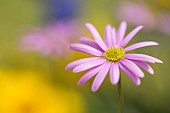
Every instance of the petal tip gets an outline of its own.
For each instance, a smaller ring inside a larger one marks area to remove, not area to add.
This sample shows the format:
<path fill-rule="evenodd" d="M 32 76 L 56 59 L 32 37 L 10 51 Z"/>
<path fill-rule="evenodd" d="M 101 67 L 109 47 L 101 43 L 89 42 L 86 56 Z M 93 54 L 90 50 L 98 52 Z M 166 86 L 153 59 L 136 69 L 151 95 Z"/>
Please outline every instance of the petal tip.
<path fill-rule="evenodd" d="M 81 42 L 86 38 L 84 37 L 80 37 L 79 40 Z"/>
<path fill-rule="evenodd" d="M 159 60 L 156 62 L 159 63 L 163 64 L 163 61 Z"/>
<path fill-rule="evenodd" d="M 79 86 L 83 85 L 82 84 L 81 81 L 78 81 L 77 84 Z"/>
<path fill-rule="evenodd" d="M 113 26 L 110 24 L 108 24 L 105 26 L 111 28 Z"/>
<path fill-rule="evenodd" d="M 122 21 L 121 24 L 125 24 L 126 26 L 127 22 L 126 21 Z"/>
<path fill-rule="evenodd" d="M 117 85 L 119 83 L 117 82 L 111 82 L 112 85 Z"/>
<path fill-rule="evenodd" d="M 87 27 L 92 25 L 92 24 L 88 22 L 84 24 L 86 25 L 85 26 Z"/>
<path fill-rule="evenodd" d="M 152 75 L 154 75 L 154 70 L 151 68 L 148 72 Z"/>
<path fill-rule="evenodd" d="M 153 71 L 149 73 L 152 75 L 154 75 L 154 71 Z"/>
<path fill-rule="evenodd" d="M 149 41 L 152 42 L 152 45 L 159 45 L 159 43 L 154 41 Z"/>
<path fill-rule="evenodd" d="M 69 70 L 69 67 L 67 66 L 66 65 L 65 70 Z"/>
<path fill-rule="evenodd" d="M 135 82 L 134 80 L 133 82 L 136 86 L 140 86 L 141 85 L 141 81 L 140 78 L 137 78 Z"/>
<path fill-rule="evenodd" d="M 144 73 L 139 76 L 142 78 L 144 78 L 145 74 L 144 76 Z"/>
<path fill-rule="evenodd" d="M 69 44 L 68 47 L 70 49 L 72 49 L 73 45 L 74 44 Z"/>
<path fill-rule="evenodd" d="M 78 73 L 79 72 L 75 67 L 73 70 L 74 73 Z"/>
<path fill-rule="evenodd" d="M 68 64 L 65 66 L 65 70 L 71 70 L 72 69 L 70 64 Z"/>
<path fill-rule="evenodd" d="M 96 88 L 92 88 L 91 91 L 95 93 L 96 91 L 97 93 L 97 89 Z"/>
<path fill-rule="evenodd" d="M 155 45 L 159 45 L 159 43 L 157 42 L 155 42 Z"/>
<path fill-rule="evenodd" d="M 138 86 L 142 85 L 141 84 L 141 81 L 139 81 L 135 84 Z"/>
<path fill-rule="evenodd" d="M 92 93 L 93 92 L 95 92 L 100 88 L 98 87 L 97 86 L 93 84 L 91 88 Z"/>
<path fill-rule="evenodd" d="M 145 26 L 142 25 L 137 26 L 141 29 Z"/>

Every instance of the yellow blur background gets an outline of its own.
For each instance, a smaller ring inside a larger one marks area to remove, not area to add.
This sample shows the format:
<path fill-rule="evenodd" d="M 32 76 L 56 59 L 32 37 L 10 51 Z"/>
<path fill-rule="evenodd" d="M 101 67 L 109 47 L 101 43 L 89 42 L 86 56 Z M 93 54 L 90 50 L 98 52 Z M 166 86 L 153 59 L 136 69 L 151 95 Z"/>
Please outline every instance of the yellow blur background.
<path fill-rule="evenodd" d="M 150 40 L 157 41 L 160 45 L 156 47 L 149 47 L 132 51 L 134 52 L 145 53 L 156 57 L 160 59 L 164 62 L 162 65 L 158 64 L 151 65 L 154 69 L 156 73 L 152 76 L 145 72 L 145 78 L 142 79 L 142 86 L 135 86 L 123 73 L 123 84 L 125 100 L 125 113 L 170 113 L 169 104 L 170 106 L 170 81 L 170 74 L 169 70 L 170 64 L 170 44 L 169 46 L 170 38 L 170 0 L 109 0 L 32 0 L 1 0 L 0 3 L 0 113 L 118 113 L 118 104 L 117 87 L 110 84 L 109 78 L 108 76 L 97 93 L 92 93 L 90 89 L 91 87 L 92 79 L 82 86 L 77 86 L 77 82 L 79 79 L 85 72 L 83 72 L 76 74 L 70 71 L 65 71 L 65 66 L 71 61 L 88 56 L 85 54 L 68 50 L 62 49 L 66 54 L 62 55 L 52 54 L 45 55 L 38 52 L 24 51 L 20 44 L 23 34 L 33 28 L 40 28 L 52 23 L 64 20 L 64 21 L 75 20 L 80 28 L 73 31 L 79 34 L 69 40 L 69 43 L 74 42 L 78 42 L 78 38 L 81 36 L 90 36 L 84 25 L 87 22 L 93 23 L 103 37 L 104 32 L 104 27 L 109 23 L 117 27 L 122 20 L 128 21 L 128 32 L 138 25 L 138 23 L 132 23 L 136 20 L 140 24 L 144 24 L 144 29 L 130 42 L 131 44 L 139 41 Z M 136 5 L 132 11 L 129 8 L 129 12 L 125 10 L 126 15 L 122 12 L 121 7 L 126 6 L 132 7 L 131 3 L 140 5 L 138 7 L 144 7 L 144 9 L 140 8 L 136 16 L 130 13 L 138 9 Z M 57 34 L 58 40 L 63 37 Z M 142 17 L 142 16 L 145 12 L 147 14 Z M 62 47 L 66 48 L 67 44 Z M 132 17 L 127 17 L 132 15 Z"/>

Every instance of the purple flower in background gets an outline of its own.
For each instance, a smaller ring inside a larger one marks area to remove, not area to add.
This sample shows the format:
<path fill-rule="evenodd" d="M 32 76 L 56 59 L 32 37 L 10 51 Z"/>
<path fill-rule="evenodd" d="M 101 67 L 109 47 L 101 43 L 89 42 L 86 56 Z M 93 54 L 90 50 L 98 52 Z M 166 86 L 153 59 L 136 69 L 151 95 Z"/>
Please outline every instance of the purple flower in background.
<path fill-rule="evenodd" d="M 66 66 L 66 70 L 73 70 L 75 73 L 83 71 L 90 69 L 78 82 L 78 86 L 83 84 L 91 78 L 96 75 L 92 85 L 92 91 L 94 92 L 98 90 L 104 80 L 106 76 L 109 72 L 110 70 L 110 80 L 113 85 L 118 84 L 118 83 L 120 79 L 120 70 L 123 70 L 127 75 L 136 85 L 140 85 L 141 83 L 140 78 L 144 77 L 144 73 L 142 71 L 139 67 L 143 68 L 145 70 L 151 74 L 155 74 L 152 68 L 148 63 L 163 63 L 162 61 L 154 57 L 143 54 L 126 54 L 126 52 L 140 48 L 147 46 L 151 46 L 158 45 L 158 43 L 152 41 L 140 42 L 137 43 L 127 47 L 125 47 L 130 40 L 144 27 L 142 26 L 138 26 L 127 35 L 125 36 L 126 29 L 127 25 L 126 22 L 122 22 L 116 33 L 116 29 L 109 25 L 106 26 L 105 31 L 104 42 L 98 32 L 92 24 L 88 23 L 86 25 L 87 28 L 91 34 L 94 39 L 94 41 L 90 39 L 84 37 L 80 38 L 80 42 L 83 44 L 78 43 L 74 43 L 70 45 L 70 49 L 86 53 L 94 56 L 95 57 L 81 59 L 70 63 Z"/>
<path fill-rule="evenodd" d="M 158 18 L 159 22 L 158 23 L 158 27 L 156 27 L 158 30 L 166 34 L 170 35 L 170 13 L 167 13 L 163 12 L 165 13 L 160 13 L 158 14 Z"/>
<path fill-rule="evenodd" d="M 78 28 L 77 29 L 77 24 L 73 21 L 61 21 L 63 22 L 58 22 L 54 24 L 51 24 L 43 28 L 36 29 L 32 29 L 32 31 L 28 33 L 23 36 L 21 41 L 22 49 L 25 51 L 31 51 L 38 52 L 44 55 L 48 55 L 55 54 L 61 56 L 63 56 L 69 53 L 68 50 L 67 46 L 68 46 L 70 40 L 73 40 L 72 36 L 73 37 L 77 37 L 75 36 L 79 34 L 74 34 L 76 33 Z"/>
<path fill-rule="evenodd" d="M 152 12 L 145 4 L 134 3 L 130 2 L 127 2 L 120 4 L 117 8 L 116 10 L 117 18 L 122 21 L 123 20 L 124 20 L 130 23 L 131 24 L 136 26 L 137 25 L 143 25 L 148 28 L 154 28 L 156 23 L 155 20 L 154 14 Z"/>

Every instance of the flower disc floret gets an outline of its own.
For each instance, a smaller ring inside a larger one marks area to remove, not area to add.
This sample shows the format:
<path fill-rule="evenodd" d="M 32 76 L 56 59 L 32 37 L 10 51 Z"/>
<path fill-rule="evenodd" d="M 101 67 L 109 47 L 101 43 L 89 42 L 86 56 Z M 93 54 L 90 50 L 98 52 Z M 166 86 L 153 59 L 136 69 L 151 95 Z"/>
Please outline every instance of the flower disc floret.
<path fill-rule="evenodd" d="M 106 61 L 113 62 L 117 62 L 121 60 L 124 56 L 125 54 L 125 52 L 123 48 L 119 48 L 115 46 L 114 47 L 108 48 L 104 54 L 103 55 L 104 58 L 108 60 Z"/>

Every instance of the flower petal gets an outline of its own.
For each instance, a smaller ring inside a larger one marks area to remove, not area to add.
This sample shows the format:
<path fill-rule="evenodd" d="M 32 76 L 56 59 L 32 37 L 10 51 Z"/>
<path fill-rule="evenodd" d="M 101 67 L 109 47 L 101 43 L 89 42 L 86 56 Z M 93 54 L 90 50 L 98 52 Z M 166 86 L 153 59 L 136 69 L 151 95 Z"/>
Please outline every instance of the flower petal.
<path fill-rule="evenodd" d="M 133 61 L 133 62 L 144 69 L 148 72 L 153 75 L 154 73 L 154 71 L 150 65 L 144 62 L 140 61 Z"/>
<path fill-rule="evenodd" d="M 105 78 L 110 68 L 111 64 L 112 63 L 106 63 L 104 66 L 99 72 L 96 76 L 93 82 L 92 87 L 92 91 L 95 92 L 98 90 Z"/>
<path fill-rule="evenodd" d="M 77 60 L 70 63 L 64 68 L 67 70 L 71 70 L 75 68 L 77 66 L 84 63 L 91 62 L 92 61 L 102 59 L 99 57 L 93 57 L 89 58 L 86 58 Z"/>
<path fill-rule="evenodd" d="M 74 44 L 70 44 L 69 48 L 73 50 L 79 51 L 82 52 L 96 56 L 101 56 L 104 54 L 102 52 L 94 48 L 87 45 L 76 43 L 72 43 Z"/>
<path fill-rule="evenodd" d="M 108 49 L 107 48 L 100 35 L 96 29 L 92 24 L 88 23 L 86 23 L 86 26 L 89 31 L 97 44 L 101 47 L 104 51 Z"/>
<path fill-rule="evenodd" d="M 123 65 L 135 75 L 142 78 L 144 77 L 144 73 L 142 71 L 136 64 L 131 61 L 127 59 L 122 59 L 121 62 Z"/>
<path fill-rule="evenodd" d="M 108 48 L 112 46 L 113 39 L 112 36 L 112 26 L 110 24 L 106 26 L 105 30 L 105 34 L 104 39 L 105 43 Z"/>
<path fill-rule="evenodd" d="M 117 42 L 116 38 L 117 40 L 116 35 L 116 28 L 112 28 L 112 33 L 113 45 L 111 46 L 117 46 L 116 40 Z"/>
<path fill-rule="evenodd" d="M 144 26 L 139 26 L 137 27 L 128 34 L 124 39 L 121 44 L 121 47 L 123 47 L 136 35 L 143 27 Z"/>
<path fill-rule="evenodd" d="M 82 76 L 78 82 L 78 85 L 82 85 L 96 74 L 103 68 L 104 65 L 105 67 L 105 63 L 97 67 L 95 67 Z"/>
<path fill-rule="evenodd" d="M 123 65 L 124 64 L 119 63 L 119 67 L 123 70 L 132 81 L 134 84 L 139 85 L 141 84 L 141 82 L 139 78 L 140 77 L 138 77 L 135 75 Z"/>
<path fill-rule="evenodd" d="M 126 31 L 127 25 L 127 23 L 123 21 L 123 23 L 122 21 L 118 29 L 117 33 L 116 37 L 117 35 L 117 41 L 118 47 L 120 45 L 124 37 Z"/>
<path fill-rule="evenodd" d="M 96 66 L 98 66 L 104 63 L 105 61 L 106 63 L 106 60 L 102 58 L 100 59 L 89 62 L 84 63 L 80 65 L 79 65 L 73 69 L 73 72 L 77 73 L 78 72 L 84 71 L 88 69 L 92 68 Z"/>
<path fill-rule="evenodd" d="M 114 85 L 118 83 L 119 81 L 120 76 L 120 72 L 119 67 L 117 63 L 113 63 L 110 69 L 110 79 L 112 84 Z"/>
<path fill-rule="evenodd" d="M 140 61 L 148 62 L 153 63 L 164 63 L 162 61 L 158 59 L 148 55 L 142 54 L 126 54 L 125 57 L 127 59 L 135 60 Z"/>
<path fill-rule="evenodd" d="M 78 40 L 81 42 L 81 43 L 92 47 L 102 52 L 105 52 L 99 47 L 101 46 L 97 46 L 99 45 L 94 41 L 88 38 L 82 37 Z"/>
<path fill-rule="evenodd" d="M 125 51 L 129 51 L 132 50 L 143 47 L 150 46 L 159 45 L 157 42 L 149 41 L 145 42 L 140 42 L 132 45 L 125 48 Z"/>

